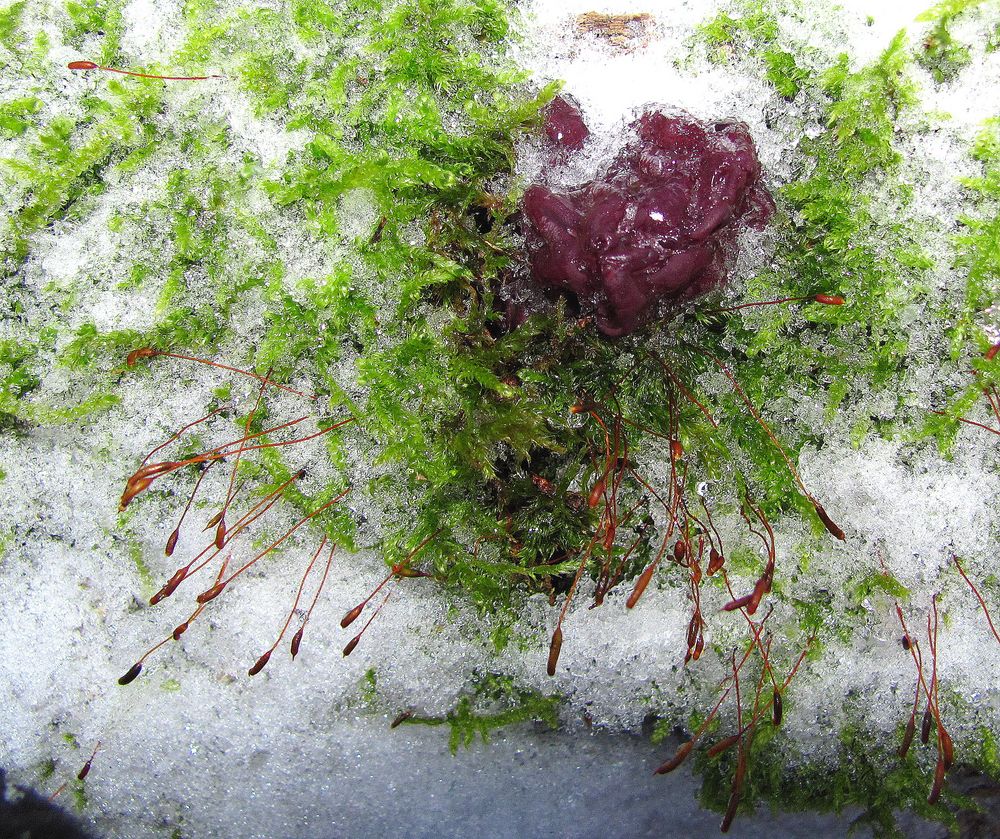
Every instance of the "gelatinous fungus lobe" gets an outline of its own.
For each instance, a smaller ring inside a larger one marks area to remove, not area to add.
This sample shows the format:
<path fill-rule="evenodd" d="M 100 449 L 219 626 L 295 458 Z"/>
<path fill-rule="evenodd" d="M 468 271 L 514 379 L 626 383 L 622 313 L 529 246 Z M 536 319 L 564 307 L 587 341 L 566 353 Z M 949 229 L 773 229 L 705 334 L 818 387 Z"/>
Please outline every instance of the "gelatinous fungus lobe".
<path fill-rule="evenodd" d="M 650 109 L 630 125 L 635 138 L 625 145 L 601 176 L 563 194 L 542 185 L 532 185 L 523 198 L 532 279 L 544 289 L 574 296 L 582 311 L 592 315 L 603 334 L 617 337 L 631 332 L 651 318 L 659 302 L 669 305 L 707 293 L 723 283 L 734 255 L 740 226 L 762 227 L 775 211 L 773 201 L 761 182 L 761 165 L 746 125 L 729 121 L 703 123 L 685 114 L 672 114 Z M 547 112 L 546 136 L 569 150 L 582 144 L 586 129 L 578 112 L 566 100 L 556 100 Z"/>

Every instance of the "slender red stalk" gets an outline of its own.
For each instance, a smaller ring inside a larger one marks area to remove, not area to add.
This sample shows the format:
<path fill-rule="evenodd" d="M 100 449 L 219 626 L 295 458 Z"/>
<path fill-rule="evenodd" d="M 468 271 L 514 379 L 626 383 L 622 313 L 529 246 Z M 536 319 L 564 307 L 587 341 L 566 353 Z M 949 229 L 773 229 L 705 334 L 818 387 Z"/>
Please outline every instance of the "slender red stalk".
<path fill-rule="evenodd" d="M 840 306 L 845 303 L 844 298 L 836 295 L 824 294 L 814 294 L 805 296 L 787 297 L 765 301 L 750 302 L 734 306 L 717 309 L 707 310 L 707 314 L 727 313 L 753 307 L 762 307 L 787 303 L 808 301 L 828 305 Z"/>
<path fill-rule="evenodd" d="M 170 461 L 145 465 L 128 479 L 119 507 L 123 511 L 135 497 L 147 489 L 157 479 L 187 466 L 200 463 L 207 463 L 223 459 L 234 453 L 227 449 L 305 421 L 311 417 L 304 416 L 297 419 L 222 445 L 181 461 Z M 242 452 L 283 447 L 314 439 L 355 421 L 353 417 L 346 419 L 308 435 L 290 440 L 273 442 L 243 447 Z"/>
<path fill-rule="evenodd" d="M 1000 636 L 991 616 L 984 599 L 979 590 L 968 576 L 962 567 L 956 554 L 952 558 L 959 572 L 972 591 L 979 602 L 989 625 L 991 632 L 999 644 L 1000 642 Z"/>
<path fill-rule="evenodd" d="M 260 672 L 267 663 L 271 655 L 281 641 L 293 618 L 305 586 L 306 581 L 314 565 L 327 542 L 327 536 L 323 535 L 319 546 L 308 564 L 302 577 L 294 600 L 285 622 L 277 638 L 268 650 L 258 658 L 257 662 L 248 670 L 248 675 L 253 676 Z"/>
<path fill-rule="evenodd" d="M 337 545 L 333 543 L 329 552 L 322 577 L 301 625 L 293 637 L 290 647 L 291 656 L 294 659 L 298 653 L 300 644 L 306 627 L 325 584 L 332 562 Z"/>
<path fill-rule="evenodd" d="M 166 441 L 158 445 L 143 458 L 141 464 L 145 465 L 155 453 L 161 450 L 182 436 L 187 430 L 200 424 L 223 411 L 228 410 L 231 406 L 227 403 L 209 412 L 204 416 L 184 426 Z"/>
<path fill-rule="evenodd" d="M 803 482 L 799 473 L 772 430 L 757 410 L 734 375 L 723 362 L 710 353 L 700 348 L 692 348 L 713 361 L 730 382 L 752 416 L 771 441 L 785 462 L 801 492 L 812 505 L 821 521 L 829 532 L 840 541 L 845 541 L 846 537 L 843 531 L 832 519 L 819 502 L 809 492 Z"/>
<path fill-rule="evenodd" d="M 91 754 L 77 775 L 78 780 L 83 781 L 89 773 L 91 769 L 93 761 L 97 753 L 101 746 L 101 741 L 98 740 Z"/>
<path fill-rule="evenodd" d="M 166 357 L 188 361 L 224 370 L 255 379 L 269 386 L 312 400 L 316 400 L 320 398 L 318 394 L 305 393 L 272 380 L 267 377 L 239 368 L 194 356 L 155 349 L 150 347 L 143 347 L 129 353 L 126 362 L 128 367 L 134 366 L 139 359 L 145 358 Z"/>
<path fill-rule="evenodd" d="M 597 542 L 599 533 L 595 533 L 587 547 L 582 554 L 581 560 L 559 615 L 556 628 L 551 639 L 547 663 L 547 673 L 550 677 L 554 676 L 562 644 L 563 634 L 561 629 L 563 621 L 588 561 Z"/>
<path fill-rule="evenodd" d="M 959 422 L 988 431 L 993 434 L 1000 435 L 1000 431 L 989 426 L 963 417 L 956 417 L 955 419 Z M 931 410 L 931 413 L 944 416 L 950 416 L 946 412 L 937 410 Z"/>
<path fill-rule="evenodd" d="M 720 686 L 721 694 L 715 705 L 691 738 L 680 745 L 672 758 L 659 766 L 653 774 L 666 774 L 677 768 L 689 754 L 693 747 L 707 729 L 731 691 L 733 687 L 731 678 L 726 678 Z M 755 646 L 751 642 L 735 669 L 737 673 L 749 658 Z"/>
<path fill-rule="evenodd" d="M 226 533 L 226 514 L 233 499 L 236 479 L 241 457 L 245 449 L 245 444 L 241 444 L 236 452 L 225 499 L 220 512 L 217 517 L 215 543 L 218 548 L 222 549 L 225 543 Z M 244 427 L 244 438 L 248 437 L 253 419 L 260 407 L 264 392 L 265 384 L 262 380 L 254 407 L 248 415 Z"/>
<path fill-rule="evenodd" d="M 720 832 L 725 833 L 729 831 L 742 797 L 742 791 L 746 768 L 746 748 L 743 735 L 742 709 L 739 679 L 739 672 L 736 667 L 734 650 L 732 656 L 732 665 L 737 711 L 737 746 L 738 750 L 737 765 L 734 774 L 730 798 L 720 826 Z"/>
<path fill-rule="evenodd" d="M 198 80 L 217 79 L 222 77 L 218 75 L 198 76 L 171 76 L 152 74 L 130 71 L 99 65 L 94 62 L 85 60 L 70 61 L 67 66 L 69 70 L 98 70 L 142 78 L 166 80 Z"/>
<path fill-rule="evenodd" d="M 215 558 L 221 551 L 213 541 L 194 557 L 188 564 L 177 569 L 170 579 L 150 600 L 150 605 L 155 605 L 172 594 L 182 582 L 195 574 Z M 300 470 L 261 499 L 242 516 L 228 534 L 230 541 L 270 510 L 277 502 L 283 492 L 295 481 L 305 476 L 305 470 Z M 204 559 L 196 568 L 192 566 L 204 557 Z"/>
<path fill-rule="evenodd" d="M 350 655 L 356 647 L 364 634 L 385 605 L 392 593 L 392 589 L 388 589 L 385 594 L 384 597 L 358 633 L 345 646 L 343 650 L 343 656 L 346 657 Z"/>
<path fill-rule="evenodd" d="M 355 621 L 365 607 L 394 576 L 401 575 L 415 556 L 434 538 L 444 529 L 440 527 L 424 539 L 400 562 L 393 565 L 389 572 L 367 597 L 346 613 L 341 622 L 341 627 L 345 628 Z"/>
<path fill-rule="evenodd" d="M 165 555 L 168 557 L 172 556 L 179 538 L 181 526 L 195 498 L 202 481 L 214 462 L 208 464 L 205 468 L 201 470 L 193 488 L 188 497 L 187 501 L 175 528 L 171 533 L 165 547 Z"/>
<path fill-rule="evenodd" d="M 290 528 L 280 537 L 231 574 L 228 578 L 217 583 L 209 589 L 198 595 L 197 599 L 199 603 L 206 603 L 218 596 L 231 582 L 251 567 L 257 562 L 284 542 L 297 530 L 303 525 L 345 497 L 351 489 L 347 488 L 337 495 L 323 504 L 314 511 L 303 517 Z"/>
<path fill-rule="evenodd" d="M 665 362 L 659 356 L 654 353 L 650 352 L 650 357 L 657 361 L 663 369 L 665 373 L 675 386 L 689 402 L 699 409 L 713 427 L 718 428 L 718 424 L 705 406 L 688 390 Z"/>

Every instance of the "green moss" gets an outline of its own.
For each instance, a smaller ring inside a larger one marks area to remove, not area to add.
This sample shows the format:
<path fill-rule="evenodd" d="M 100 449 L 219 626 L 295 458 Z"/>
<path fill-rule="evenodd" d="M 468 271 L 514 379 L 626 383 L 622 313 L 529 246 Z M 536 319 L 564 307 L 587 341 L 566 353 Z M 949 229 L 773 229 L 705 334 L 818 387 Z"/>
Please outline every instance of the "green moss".
<path fill-rule="evenodd" d="M 400 715 L 398 724 L 434 726 L 446 725 L 450 728 L 449 747 L 452 754 L 456 754 L 459 746 L 470 747 L 478 734 L 483 743 L 488 743 L 492 732 L 505 727 L 531 722 L 542 723 L 553 729 L 558 725 L 558 710 L 561 700 L 557 695 L 545 696 L 534 691 L 519 688 L 512 678 L 488 673 L 477 680 L 470 693 L 461 697 L 455 707 L 442 717 L 419 716 L 414 714 Z"/>
<path fill-rule="evenodd" d="M 56 116 L 27 144 L 22 158 L 0 161 L 0 165 L 17 186 L 18 192 L 7 207 L 11 211 L 9 240 L 0 242 L 0 270 L 3 276 L 11 276 L 29 254 L 31 236 L 55 219 L 72 213 L 74 203 L 100 189 L 102 173 L 119 156 L 151 141 L 148 119 L 160 104 L 159 93 L 150 85 L 126 85 L 113 81 L 108 83 L 111 98 L 93 98 L 87 104 L 87 116 L 80 121 L 64 116 Z"/>
<path fill-rule="evenodd" d="M 975 214 L 962 215 L 959 220 L 964 230 L 955 238 L 957 265 L 967 272 L 965 299 L 961 317 L 952 334 L 956 347 L 962 341 L 976 318 L 1000 296 L 1000 174 L 1000 116 L 987 121 L 973 146 L 972 157 L 982 165 L 982 175 L 961 180 L 971 196 Z"/>
<path fill-rule="evenodd" d="M 68 0 L 65 7 L 68 20 L 64 32 L 67 43 L 79 49 L 83 47 L 86 36 L 96 36 L 102 39 L 100 51 L 97 56 L 86 56 L 102 65 L 116 65 L 120 57 L 120 44 L 124 26 L 122 10 L 124 3 L 119 0 Z"/>
<path fill-rule="evenodd" d="M 21 23 L 26 4 L 23 0 L 12 3 L 0 11 L 0 43 L 10 52 L 16 55 L 19 51 L 22 36 L 21 29 Z"/>
<path fill-rule="evenodd" d="M 912 754 L 903 762 L 885 745 L 873 742 L 865 731 L 851 724 L 839 734 L 839 754 L 828 761 L 810 762 L 777 747 L 781 733 L 767 724 L 759 726 L 748 752 L 744 799 L 739 812 L 752 812 L 755 802 L 762 802 L 784 811 L 842 812 L 846 807 L 862 808 L 861 822 L 870 824 L 878 836 L 903 836 L 896 824 L 896 812 L 905 811 L 946 824 L 953 830 L 958 826 L 949 804 L 968 804 L 965 800 L 945 792 L 937 805 L 929 805 L 927 799 L 931 780 L 926 770 L 918 766 Z M 731 790 L 735 759 L 732 748 L 724 757 L 713 760 L 700 755 L 697 766 L 705 778 L 700 798 L 705 806 L 721 811 L 725 809 Z"/>
<path fill-rule="evenodd" d="M 929 72 L 938 84 L 954 80 L 962 70 L 972 62 L 970 46 L 958 42 L 951 33 L 951 25 L 964 13 L 981 5 L 984 0 L 945 0 L 917 17 L 918 21 L 934 23 L 925 36 L 917 55 L 917 62 Z"/>
<path fill-rule="evenodd" d="M 883 572 L 874 572 L 869 574 L 852 586 L 852 596 L 855 603 L 859 604 L 875 596 L 883 595 L 897 601 L 906 601 L 909 597 L 909 590 L 890 574 Z"/>
<path fill-rule="evenodd" d="M 138 576 L 144 598 L 148 599 L 156 591 L 158 587 L 155 583 L 153 576 L 145 560 L 145 553 L 142 544 L 136 541 L 130 541 L 129 548 L 130 558 Z"/>
<path fill-rule="evenodd" d="M 37 97 L 29 96 L 15 99 L 0 105 L 0 135 L 7 138 L 21 136 L 33 122 L 32 117 L 42 108 L 42 102 Z"/>
<path fill-rule="evenodd" d="M 989 311 L 1000 297 L 1000 168 L 1000 117 L 988 119 L 972 146 L 971 155 L 982 166 L 981 175 L 961 179 L 969 197 L 969 211 L 958 218 L 962 230 L 953 238 L 955 267 L 965 272 L 965 288 L 960 303 L 948 312 L 952 322 L 947 332 L 952 359 L 956 361 L 971 354 L 971 364 L 978 376 L 965 387 L 950 390 L 943 413 L 931 415 L 926 422 L 927 432 L 937 435 L 945 452 L 953 442 L 959 426 L 959 419 L 966 416 L 981 399 L 983 384 L 1000 382 L 1000 359 L 986 360 L 983 355 L 991 344 L 990 334 L 984 329 L 990 322 Z"/>

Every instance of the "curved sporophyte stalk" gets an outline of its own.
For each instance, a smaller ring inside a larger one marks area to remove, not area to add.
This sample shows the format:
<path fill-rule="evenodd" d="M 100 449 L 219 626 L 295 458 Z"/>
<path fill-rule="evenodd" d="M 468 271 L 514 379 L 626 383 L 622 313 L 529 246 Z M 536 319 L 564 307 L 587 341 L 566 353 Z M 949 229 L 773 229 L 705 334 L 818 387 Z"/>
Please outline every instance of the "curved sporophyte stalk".
<path fill-rule="evenodd" d="M 170 81 L 199 81 L 222 78 L 218 75 L 200 76 L 178 76 L 151 74 L 135 71 L 131 71 L 100 65 L 90 60 L 76 60 L 68 63 L 67 68 L 76 71 L 82 71 L 97 70 L 140 78 Z"/>

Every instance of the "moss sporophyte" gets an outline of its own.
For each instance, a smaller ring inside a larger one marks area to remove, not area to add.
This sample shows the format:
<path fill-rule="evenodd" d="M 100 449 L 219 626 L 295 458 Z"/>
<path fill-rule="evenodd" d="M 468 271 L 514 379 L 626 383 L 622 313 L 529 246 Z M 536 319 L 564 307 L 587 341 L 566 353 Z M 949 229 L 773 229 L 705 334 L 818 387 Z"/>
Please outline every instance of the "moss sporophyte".
<path fill-rule="evenodd" d="M 822 442 L 773 408 L 792 394 L 818 401 L 830 413 L 900 387 L 909 366 L 901 314 L 919 298 L 928 264 L 917 227 L 894 221 L 872 205 L 876 183 L 905 211 L 910 194 L 899 178 L 898 122 L 915 104 L 911 54 L 902 33 L 868 66 L 853 70 L 846 55 L 825 64 L 810 50 L 793 51 L 768 3 L 748 3 L 703 25 L 692 48 L 757 69 L 780 99 L 807 101 L 808 124 L 793 148 L 795 178 L 765 172 L 748 128 L 737 121 L 651 106 L 626 127 L 616 155 L 583 185 L 523 184 L 515 176 L 518 142 L 533 142 L 553 169 L 587 146 L 589 131 L 581 113 L 554 85 L 534 91 L 514 68 L 481 55 L 509 38 L 507 10 L 492 0 L 348 2 L 226 12 L 209 3 L 188 4 L 190 34 L 176 57 L 188 75 L 128 70 L 116 43 L 60 69 L 94 85 L 85 117 L 40 128 L 21 170 L 25 197 L 13 217 L 4 270 L 20 272 L 38 231 L 96 196 L 103 170 L 133 171 L 166 149 L 186 159 L 156 199 L 120 212 L 109 223 L 151 245 L 127 267 L 124 290 L 143 293 L 162 275 L 152 328 L 103 330 L 90 323 L 1 348 L 0 414 L 12 424 L 67 422 L 117 404 L 124 384 L 153 378 L 180 392 L 188 376 L 211 375 L 219 390 L 143 458 L 128 464 L 119 509 L 128 525 L 162 516 L 157 503 L 177 496 L 163 553 L 184 558 L 149 603 L 195 588 L 190 615 L 140 656 L 118 681 L 130 684 L 160 651 L 283 549 L 300 556 L 303 570 L 272 644 L 247 660 L 249 676 L 260 674 L 296 623 L 287 648 L 295 659 L 334 564 L 366 547 L 385 557 L 385 575 L 360 602 L 340 603 L 343 630 L 364 620 L 342 649 L 349 657 L 410 586 L 438 586 L 488 617 L 500 647 L 530 601 L 549 599 L 547 673 L 561 678 L 560 655 L 573 644 L 573 600 L 590 585 L 592 606 L 632 611 L 658 585 L 687 604 L 676 661 L 694 669 L 705 656 L 722 669 L 710 704 L 684 725 L 689 736 L 656 771 L 668 774 L 693 753 L 726 831 L 739 810 L 778 796 L 787 767 L 774 741 L 794 707 L 794 680 L 851 621 L 796 596 L 796 569 L 782 565 L 775 523 L 798 516 L 816 544 L 851 542 L 851 526 L 811 492 L 798 467 L 800 451 Z M 938 595 L 927 599 L 926 632 L 904 608 L 909 594 L 884 567 L 863 584 L 883 597 L 917 671 L 912 706 L 887 785 L 931 816 L 945 812 L 938 800 L 955 753 L 940 685 Z M 997 301 L 989 217 L 963 219 L 971 284 L 950 336 L 956 359 L 973 357 L 974 381 L 922 429 L 946 444 L 961 423 L 999 431 L 966 415 L 984 395 L 1000 425 L 997 346 L 977 329 L 983 311 Z M 234 164 L 227 131 L 191 110 L 192 129 L 163 128 L 167 81 L 201 96 L 218 80 L 236 84 L 257 111 L 309 136 L 274 174 L 246 154 Z M 557 700 L 490 677 L 442 720 L 405 710 L 394 725 L 450 723 L 454 745 L 508 722 L 554 718 Z M 338 242 L 338 265 L 295 286 L 276 240 L 284 212 L 320 252 Z M 93 382 L 96 394 L 69 409 L 30 399 L 58 345 L 58 363 Z M 766 267 L 731 280 L 748 229 L 764 230 L 777 244 Z M 997 635 L 980 576 L 954 557 L 954 573 Z M 874 783 L 838 799 L 862 802 L 879 820 L 899 805 Z M 922 743 L 934 736 L 938 756 L 932 775 L 916 763 L 910 749 L 923 708 Z M 996 146 L 982 140 L 983 191 L 995 187 Z M 27 104 L 3 124 L 23 133 L 36 117 Z M 349 236 L 345 204 L 357 200 L 365 210 Z M 472 703 L 483 696 L 508 707 L 480 714 Z M 844 755 L 872 757 L 845 733 Z M 157 405 L 120 405 L 150 421 Z M 866 412 L 855 434 L 899 430 L 873 427 Z M 377 533 L 356 509 L 376 511 Z M 325 47 L 301 60 L 302 43 Z M 33 167 L 53 174 L 44 186 Z M 803 803 L 830 803 L 818 792 Z"/>

